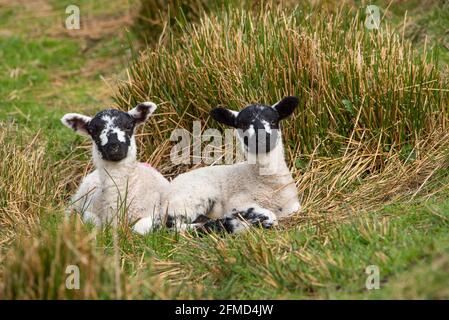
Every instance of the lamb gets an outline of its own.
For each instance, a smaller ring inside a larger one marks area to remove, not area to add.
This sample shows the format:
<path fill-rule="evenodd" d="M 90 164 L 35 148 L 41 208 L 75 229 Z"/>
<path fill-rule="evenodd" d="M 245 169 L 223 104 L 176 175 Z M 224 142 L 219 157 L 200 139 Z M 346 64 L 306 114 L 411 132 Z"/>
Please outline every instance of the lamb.
<path fill-rule="evenodd" d="M 215 108 L 210 113 L 211 117 L 221 123 L 237 128 L 238 137 L 247 157 L 246 161 L 236 164 L 205 167 L 182 174 L 175 178 L 162 196 L 161 214 L 165 214 L 167 227 L 181 230 L 192 229 L 209 231 L 213 230 L 234 233 L 245 231 L 251 225 L 260 224 L 267 229 L 277 224 L 278 217 L 288 216 L 300 210 L 300 204 L 295 184 L 285 160 L 281 134 L 279 122 L 292 114 L 299 102 L 298 98 L 290 96 L 284 98 L 273 106 L 269 106 L 257 104 L 248 106 L 239 112 L 234 111 L 224 108 Z M 152 225 L 150 220 L 144 218 L 136 223 L 135 230 L 140 233 L 147 233 Z"/>
<path fill-rule="evenodd" d="M 160 212 L 160 196 L 169 183 L 158 171 L 147 164 L 139 163 L 136 159 L 136 143 L 134 135 L 136 127 L 144 123 L 156 109 L 156 105 L 151 102 L 144 102 L 127 112 L 120 111 L 115 109 L 107 109 L 100 112 L 92 118 L 81 114 L 71 113 L 64 115 L 61 120 L 63 124 L 80 134 L 88 136 L 92 139 L 92 151 L 93 161 L 96 169 L 85 177 L 72 199 L 71 208 L 82 215 L 83 221 L 92 223 L 99 226 L 109 223 L 118 212 L 126 206 L 127 219 L 132 222 L 144 217 L 157 220 Z"/>

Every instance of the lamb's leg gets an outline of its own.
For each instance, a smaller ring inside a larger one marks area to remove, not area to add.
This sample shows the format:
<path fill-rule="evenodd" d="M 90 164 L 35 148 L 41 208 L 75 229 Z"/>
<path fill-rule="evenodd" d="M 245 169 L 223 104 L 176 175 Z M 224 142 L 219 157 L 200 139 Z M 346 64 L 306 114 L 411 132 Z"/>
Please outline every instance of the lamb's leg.
<path fill-rule="evenodd" d="M 130 218 L 131 223 L 135 222 L 132 228 L 134 232 L 143 235 L 147 234 L 153 231 L 158 228 L 162 225 L 162 221 L 160 213 L 160 198 L 159 194 L 153 194 L 152 198 L 146 195 L 147 205 L 148 207 L 152 205 L 152 207 L 146 209 L 142 207 L 140 211 L 134 212 L 133 217 Z"/>
<path fill-rule="evenodd" d="M 161 216 L 165 217 L 165 224 L 167 228 L 181 232 L 189 230 L 208 231 L 224 231 L 230 233 L 239 233 L 244 231 L 252 225 L 260 225 L 265 228 L 270 228 L 277 224 L 277 219 L 274 213 L 254 203 L 241 198 L 231 199 L 230 203 L 240 203 L 231 212 L 224 214 L 221 204 L 212 197 L 202 198 L 193 196 L 188 192 L 179 194 L 164 202 L 162 206 Z M 221 217 L 217 219 L 207 219 L 207 221 L 198 221 L 202 217 L 212 217 L 210 216 Z"/>
<path fill-rule="evenodd" d="M 209 215 L 216 216 L 222 216 L 222 209 L 220 204 L 212 197 L 206 198 L 196 198 L 187 194 L 188 198 L 183 198 L 177 195 L 176 199 L 172 199 L 163 203 L 161 211 L 161 216 L 164 217 L 165 226 L 170 229 L 182 232 L 188 230 L 193 229 L 204 224 L 198 220 Z"/>
<path fill-rule="evenodd" d="M 278 223 L 276 215 L 271 211 L 267 209 L 261 207 L 257 205 L 249 205 L 251 206 L 246 206 L 239 209 L 233 209 L 231 213 L 233 217 L 243 219 L 247 222 L 252 225 L 260 225 L 265 228 L 270 228 L 277 225 Z"/>
<path fill-rule="evenodd" d="M 199 231 L 210 232 L 240 233 L 244 232 L 250 228 L 250 226 L 261 226 L 268 229 L 278 224 L 276 215 L 271 211 L 254 204 L 243 206 L 234 209 L 228 214 L 221 218 L 214 220 L 209 220 L 201 225 L 198 224 L 192 227 Z"/>
<path fill-rule="evenodd" d="M 234 233 L 232 234 L 242 233 L 248 230 L 251 226 L 248 222 L 239 219 L 233 216 L 227 216 L 217 219 L 211 219 L 206 222 L 202 224 L 197 224 L 191 226 L 194 230 L 201 233 L 219 232 Z"/>
<path fill-rule="evenodd" d="M 153 216 L 147 216 L 138 220 L 133 226 L 133 231 L 139 234 L 144 235 L 149 233 L 155 230 L 161 226 L 162 222 L 159 216 L 156 216 L 158 217 L 151 215 Z"/>
<path fill-rule="evenodd" d="M 70 211 L 74 210 L 82 216 L 84 222 L 94 223 L 97 227 L 101 225 L 101 219 L 97 215 L 93 213 L 93 202 L 95 194 L 99 190 L 100 186 L 100 181 L 97 170 L 96 170 L 84 178 L 82 182 L 74 196 L 72 197 L 70 207 L 69 205 Z"/>

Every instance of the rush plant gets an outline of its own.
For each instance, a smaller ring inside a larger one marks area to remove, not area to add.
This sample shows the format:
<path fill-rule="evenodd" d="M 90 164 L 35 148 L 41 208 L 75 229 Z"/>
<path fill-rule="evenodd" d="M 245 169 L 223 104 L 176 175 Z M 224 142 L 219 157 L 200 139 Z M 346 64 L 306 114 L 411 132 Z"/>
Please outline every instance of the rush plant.
<path fill-rule="evenodd" d="M 220 11 L 204 15 L 199 23 L 183 26 L 181 38 L 147 50 L 129 70 L 129 78 L 119 89 L 116 100 L 122 107 L 147 99 L 156 100 L 165 116 L 158 123 L 160 136 L 147 138 L 144 143 L 158 149 L 151 139 L 167 138 L 173 128 L 181 126 L 188 129 L 193 119 L 208 120 L 208 110 L 223 104 L 233 109 L 249 103 L 275 101 L 285 95 L 298 95 L 301 102 L 296 116 L 285 125 L 283 132 L 293 157 L 314 152 L 324 155 L 334 155 L 344 151 L 340 142 L 342 137 L 364 142 L 375 141 L 374 148 L 379 145 L 382 150 L 412 148 L 419 138 L 447 125 L 449 100 L 448 80 L 437 67 L 438 60 L 426 51 L 418 56 L 408 41 L 383 21 L 380 30 L 366 30 L 360 12 L 343 10 L 333 14 L 311 11 L 274 9 L 255 13 L 241 9 Z M 168 149 L 158 151 L 165 155 Z M 215 125 L 211 121 L 207 126 Z"/>

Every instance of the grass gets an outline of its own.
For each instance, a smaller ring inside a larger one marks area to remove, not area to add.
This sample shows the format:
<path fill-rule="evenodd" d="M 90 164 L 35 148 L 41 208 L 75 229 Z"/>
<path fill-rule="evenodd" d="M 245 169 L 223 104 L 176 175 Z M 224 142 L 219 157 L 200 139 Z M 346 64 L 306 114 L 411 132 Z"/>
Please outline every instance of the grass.
<path fill-rule="evenodd" d="M 162 42 L 167 42 L 170 34 L 182 35 L 182 28 L 189 24 L 198 24 L 204 14 L 208 14 L 225 9 L 230 9 L 238 7 L 248 11 L 259 12 L 269 10 L 273 8 L 280 7 L 290 12 L 297 6 L 305 10 L 314 9 L 323 12 L 327 15 L 337 12 L 342 3 L 347 8 L 357 11 L 364 15 L 364 10 L 367 5 L 377 5 L 380 9 L 383 21 L 387 21 L 393 24 L 395 28 L 416 46 L 420 51 L 425 46 L 434 48 L 439 51 L 441 60 L 447 64 L 449 60 L 449 40 L 446 29 L 449 6 L 444 1 L 438 0 L 416 1 L 380 0 L 372 1 L 348 0 L 341 2 L 329 0 L 309 1 L 302 2 L 269 0 L 261 1 L 235 1 L 231 0 L 217 1 L 179 1 L 175 0 L 161 1 L 141 0 L 141 5 L 139 13 L 133 27 L 134 32 L 149 45 Z"/>
<path fill-rule="evenodd" d="M 38 8 L 31 5 L 0 5 L 0 96 L 3 104 L 0 113 L 0 299 L 163 299 L 178 298 L 265 299 L 269 298 L 304 299 L 326 298 L 343 299 L 447 299 L 449 240 L 447 235 L 449 216 L 447 108 L 449 104 L 448 77 L 444 46 L 445 6 L 430 0 L 431 10 L 423 12 L 421 4 L 402 6 L 393 2 L 386 12 L 380 32 L 367 32 L 361 25 L 364 19 L 363 3 L 349 1 L 345 7 L 338 9 L 331 1 L 317 2 L 297 8 L 271 4 L 262 11 L 259 6 L 236 8 L 232 1 L 216 7 L 176 11 L 176 20 L 164 14 L 149 19 L 160 26 L 173 25 L 146 50 L 141 50 L 127 72 L 124 68 L 132 57 L 131 42 L 139 49 L 137 29 L 127 34 L 123 30 L 132 26 L 138 10 L 125 0 L 103 2 L 80 1 L 81 12 L 88 12 L 85 28 L 75 34 L 61 28 L 67 1 L 42 1 Z M 140 158 L 151 163 L 169 178 L 192 168 L 171 165 L 168 160 L 170 131 L 177 127 L 191 129 L 192 120 L 201 120 L 203 128 L 217 126 L 208 120 L 207 111 L 218 104 L 237 109 L 250 102 L 273 103 L 285 94 L 296 94 L 302 99 L 299 111 L 283 128 L 287 157 L 302 198 L 303 209 L 291 218 L 283 220 L 278 230 L 255 230 L 239 236 L 221 235 L 172 234 L 164 229 L 144 237 L 132 234 L 126 223 L 100 231 L 82 223 L 77 216 L 65 217 L 66 202 L 83 176 L 90 170 L 88 142 L 63 128 L 58 119 L 66 112 L 92 113 L 112 103 L 126 110 L 138 101 L 150 99 L 159 103 L 158 114 L 138 134 Z M 380 271 L 381 290 L 367 290 L 365 267 L 376 264 Z M 66 289 L 66 266 L 75 265 L 80 269 L 80 290 Z M 414 39 L 414 24 L 430 35 L 426 48 L 421 37 Z M 402 24 L 406 8 L 408 13 L 405 28 Z M 389 5 L 381 1 L 376 3 L 384 9 Z M 29 23 L 16 24 L 18 18 Z"/>
<path fill-rule="evenodd" d="M 64 28 L 62 23 L 65 16 L 64 3 L 60 2 L 56 7 L 43 0 L 42 10 L 37 12 L 38 18 L 34 18 L 32 10 L 38 10 L 31 5 L 4 5 L 1 12 L 2 28 L 9 31 L 0 38 L 1 44 L 0 56 L 3 62 L 0 66 L 0 70 L 4 75 L 0 80 L 0 97 L 2 97 L 2 108 L 0 112 L 1 119 L 11 119 L 35 130 L 46 128 L 51 132 L 62 129 L 59 123 L 60 116 L 68 110 L 79 111 L 92 110 L 92 106 L 109 103 L 111 91 L 106 84 L 99 86 L 102 78 L 109 78 L 121 70 L 116 66 L 127 61 L 127 53 L 129 46 L 123 33 L 114 38 L 107 34 L 109 30 L 92 32 L 91 36 L 84 36 L 76 32 L 70 33 Z M 102 21 L 109 21 L 115 17 L 103 13 L 96 13 L 95 8 L 80 4 L 81 10 L 86 10 L 90 17 L 86 22 L 89 27 L 96 18 L 100 28 Z M 18 18 L 28 23 L 16 24 Z M 31 30 L 34 26 L 34 31 L 39 30 L 37 36 Z M 114 1 L 116 5 L 123 1 Z M 59 130 L 62 134 L 66 130 Z"/>
<path fill-rule="evenodd" d="M 117 247 L 113 243 L 113 230 L 108 230 L 99 234 L 75 220 L 58 223 L 50 222 L 41 223 L 41 228 L 35 237 L 17 241 L 5 262 L 4 287 L 1 292 L 8 298 L 181 298 L 254 299 L 279 298 L 389 298 L 392 291 L 400 293 L 403 283 L 395 280 L 390 287 L 390 278 L 399 274 L 404 278 L 409 273 L 425 274 L 425 269 L 430 270 L 429 277 L 446 278 L 444 256 L 449 248 L 447 236 L 449 202 L 443 198 L 436 202 L 389 206 L 377 212 L 353 219 L 348 223 L 329 225 L 304 224 L 281 232 L 269 232 L 257 230 L 237 237 L 228 236 L 199 238 L 194 235 L 175 235 L 161 231 L 146 238 L 133 236 L 127 230 L 119 229 L 120 241 Z M 420 278 L 408 279 L 407 287 L 412 287 L 416 292 L 408 297 L 417 298 L 444 298 L 444 288 L 436 282 L 437 292 L 422 286 Z M 64 267 L 73 264 L 79 266 L 82 271 L 81 291 L 65 290 Z M 367 266 L 375 264 L 381 269 L 381 291 L 367 291 L 364 286 L 367 276 L 364 271 Z M 115 249 L 120 251 L 121 262 L 117 268 L 113 259 Z"/>
<path fill-rule="evenodd" d="M 268 11 L 257 15 L 246 11 L 234 10 L 209 15 L 196 27 L 186 26 L 180 39 L 150 50 L 130 69 L 131 77 L 121 88 L 116 100 L 123 108 L 143 99 L 152 99 L 163 104 L 163 111 L 168 117 L 162 124 L 165 135 L 157 137 L 165 139 L 176 125 L 186 127 L 194 119 L 208 119 L 207 113 L 212 107 L 224 104 L 236 110 L 251 102 L 275 103 L 282 95 L 293 94 L 299 96 L 301 101 L 296 117 L 288 122 L 284 135 L 294 154 L 309 154 L 318 148 L 319 154 L 335 154 L 342 146 L 337 142 L 340 136 L 349 137 L 364 142 L 379 139 L 383 147 L 409 148 L 421 134 L 430 133 L 439 125 L 446 126 L 448 93 L 446 89 L 448 81 L 437 69 L 437 61 L 428 53 L 418 56 L 412 49 L 411 44 L 385 26 L 380 32 L 370 32 L 365 29 L 357 12 L 352 14 L 341 11 L 332 16 L 309 13 L 298 9 L 288 13 L 277 10 Z"/>
<path fill-rule="evenodd" d="M 168 39 L 171 35 L 181 35 L 185 26 L 199 22 L 204 14 L 219 11 L 223 9 L 240 8 L 247 10 L 259 10 L 267 6 L 272 7 L 280 4 L 284 7 L 292 8 L 296 5 L 295 1 L 279 1 L 275 0 L 261 1 L 241 1 L 229 0 L 209 1 L 205 0 L 193 1 L 170 0 L 166 1 L 160 0 L 142 0 L 137 18 L 133 26 L 133 30 L 139 37 L 143 41 L 150 46 L 155 43 L 167 43 Z"/>

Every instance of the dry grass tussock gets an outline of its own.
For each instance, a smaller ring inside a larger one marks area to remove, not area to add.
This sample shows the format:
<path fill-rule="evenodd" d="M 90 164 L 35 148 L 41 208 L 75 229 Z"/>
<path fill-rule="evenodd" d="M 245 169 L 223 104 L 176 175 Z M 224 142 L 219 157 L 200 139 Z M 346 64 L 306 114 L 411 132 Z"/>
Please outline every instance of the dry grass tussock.
<path fill-rule="evenodd" d="M 0 131 L 0 224 L 1 234 L 0 243 L 7 243 L 18 233 L 22 231 L 27 232 L 39 222 L 39 215 L 61 210 L 63 200 L 67 191 L 66 187 L 74 178 L 75 169 L 65 165 L 64 161 L 52 161 L 48 156 L 45 144 L 39 132 L 34 135 L 27 134 L 23 129 L 18 129 L 15 125 L 7 124 L 0 124 Z"/>
<path fill-rule="evenodd" d="M 435 66 L 435 62 L 429 55 L 416 56 L 410 44 L 387 27 L 376 33 L 369 33 L 364 29 L 359 16 L 350 19 L 341 12 L 325 19 L 318 14 L 309 16 L 297 11 L 291 13 L 269 11 L 261 15 L 254 15 L 242 10 L 203 17 L 199 26 L 185 27 L 182 38 L 165 46 L 158 46 L 142 54 L 141 58 L 129 71 L 129 79 L 120 86 L 116 101 L 124 110 L 140 101 L 152 100 L 160 104 L 160 117 L 156 116 L 157 126 L 144 140 L 147 154 L 167 154 L 168 147 L 160 142 L 166 140 L 174 128 L 184 128 L 190 131 L 192 121 L 201 120 L 204 128 L 218 126 L 208 118 L 208 111 L 221 104 L 237 110 L 253 102 L 274 103 L 287 94 L 299 95 L 301 103 L 293 118 L 285 124 L 284 137 L 293 153 L 312 154 L 317 147 L 320 154 L 335 155 L 341 148 L 341 136 L 364 142 L 379 138 L 382 147 L 389 145 L 399 150 L 413 145 L 423 135 L 428 134 L 437 128 L 447 126 L 448 80 Z"/>
<path fill-rule="evenodd" d="M 22 236 L 17 239 L 13 247 L 5 255 L 0 276 L 0 298 L 17 299 L 138 299 L 144 294 L 148 297 L 166 299 L 174 295 L 171 288 L 167 287 L 165 283 L 170 281 L 174 274 L 178 274 L 176 267 L 172 264 L 155 261 L 153 266 L 153 259 L 126 255 L 121 250 L 118 244 L 101 247 L 102 236 L 95 231 L 89 231 L 77 217 L 63 221 L 54 231 L 35 232 L 32 237 L 28 236 Z M 74 285 L 76 280 L 68 276 L 74 273 L 70 266 L 76 266 L 79 270 L 79 290 L 71 290 L 69 285 Z M 131 278 L 126 272 L 124 264 L 135 264 L 135 271 Z"/>
<path fill-rule="evenodd" d="M 438 130 L 417 142 L 414 148 L 402 153 L 397 152 L 393 147 L 388 151 L 383 151 L 378 143 L 367 144 L 352 140 L 348 141 L 342 157 L 322 157 L 311 155 L 306 157 L 307 163 L 302 169 L 298 168 L 293 169 L 299 193 L 303 198 L 303 209 L 289 220 L 289 225 L 312 221 L 323 222 L 337 222 L 349 217 L 362 214 L 370 210 L 375 210 L 387 204 L 403 201 L 411 201 L 416 198 L 427 199 L 447 189 L 447 185 L 441 179 L 446 175 L 446 171 L 449 165 L 448 149 L 449 145 L 449 135 L 445 132 Z"/>

